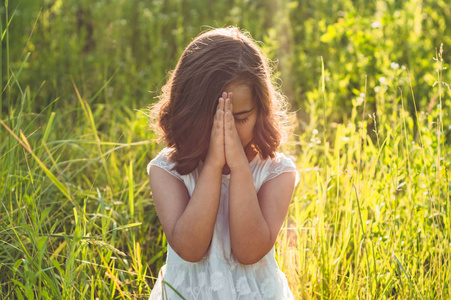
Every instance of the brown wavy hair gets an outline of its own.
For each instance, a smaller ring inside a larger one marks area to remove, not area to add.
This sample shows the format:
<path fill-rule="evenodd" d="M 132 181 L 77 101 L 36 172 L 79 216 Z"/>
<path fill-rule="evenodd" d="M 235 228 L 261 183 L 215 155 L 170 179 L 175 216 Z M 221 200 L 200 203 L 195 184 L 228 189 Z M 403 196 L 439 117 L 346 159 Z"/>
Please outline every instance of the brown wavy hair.
<path fill-rule="evenodd" d="M 189 44 L 182 54 L 175 69 L 171 72 L 157 103 L 151 107 L 151 122 L 154 121 L 155 129 L 160 135 L 160 140 L 173 150 L 170 155 L 170 159 L 176 164 L 174 168 L 181 176 L 190 173 L 197 167 L 200 160 L 204 160 L 208 152 L 211 130 L 218 100 L 228 83 L 243 83 L 251 87 L 253 94 L 258 104 L 258 115 L 254 130 L 252 145 L 261 157 L 265 159 L 269 157 L 273 158 L 283 136 L 286 113 L 285 98 L 280 94 L 271 82 L 271 71 L 268 60 L 253 40 L 248 33 L 244 33 L 235 27 L 226 27 L 212 30 L 202 33 Z"/>

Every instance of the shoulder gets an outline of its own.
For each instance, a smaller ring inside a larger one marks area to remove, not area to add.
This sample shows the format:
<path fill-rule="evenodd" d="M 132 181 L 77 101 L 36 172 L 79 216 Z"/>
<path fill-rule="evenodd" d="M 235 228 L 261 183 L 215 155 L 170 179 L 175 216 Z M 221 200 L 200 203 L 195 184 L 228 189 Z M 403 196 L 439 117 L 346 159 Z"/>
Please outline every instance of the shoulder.
<path fill-rule="evenodd" d="M 268 181 L 284 173 L 294 173 L 295 177 L 295 184 L 297 184 L 299 178 L 295 162 L 295 158 L 290 156 L 286 156 L 284 153 L 276 152 L 273 158 L 269 158 L 262 161 L 264 167 L 262 171 L 264 171 L 265 178 L 263 183 Z"/>
<path fill-rule="evenodd" d="M 274 168 L 282 167 L 283 166 L 290 167 L 294 170 L 296 170 L 296 166 L 295 164 L 296 158 L 292 156 L 288 156 L 283 153 L 279 152 L 276 152 L 274 158 L 270 158 L 269 160 L 271 161 L 271 166 Z"/>
<path fill-rule="evenodd" d="M 160 168 L 169 173 L 175 177 L 181 180 L 181 175 L 174 169 L 175 165 L 175 163 L 170 159 L 170 155 L 173 150 L 174 149 L 168 148 L 163 148 L 156 157 L 151 160 L 147 166 L 147 172 L 150 176 L 151 169 L 153 169 L 152 166 L 155 166 Z"/>

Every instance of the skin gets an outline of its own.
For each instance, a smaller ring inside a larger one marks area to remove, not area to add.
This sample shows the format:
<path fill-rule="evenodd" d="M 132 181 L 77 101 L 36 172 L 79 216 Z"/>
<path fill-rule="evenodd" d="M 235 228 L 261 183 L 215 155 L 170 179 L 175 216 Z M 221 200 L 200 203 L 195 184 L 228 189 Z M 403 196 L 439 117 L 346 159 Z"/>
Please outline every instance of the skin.
<path fill-rule="evenodd" d="M 295 172 L 284 173 L 266 182 L 257 194 L 249 162 L 256 154 L 252 149 L 245 154 L 244 147 L 253 139 L 253 131 L 258 114 L 258 110 L 250 87 L 244 84 L 229 84 L 219 100 L 212 128 L 209 150 L 191 199 L 183 183 L 172 175 L 157 166 L 151 166 L 149 176 L 152 191 L 156 209 L 168 241 L 176 253 L 184 260 L 194 262 L 200 261 L 207 251 L 211 241 L 219 205 L 221 185 L 221 174 L 230 172 L 229 197 L 229 222 L 232 251 L 239 262 L 243 264 L 252 264 L 257 262 L 271 250 L 287 213 L 294 187 L 295 179 Z"/>

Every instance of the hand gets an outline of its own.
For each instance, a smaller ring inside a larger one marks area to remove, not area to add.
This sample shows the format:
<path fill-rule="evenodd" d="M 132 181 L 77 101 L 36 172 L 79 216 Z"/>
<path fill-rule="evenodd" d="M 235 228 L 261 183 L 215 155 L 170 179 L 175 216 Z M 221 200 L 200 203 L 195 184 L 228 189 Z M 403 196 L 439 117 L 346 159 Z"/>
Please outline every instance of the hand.
<path fill-rule="evenodd" d="M 231 104 L 232 93 L 228 93 L 228 96 L 225 100 L 224 110 L 225 114 L 224 127 L 225 153 L 226 162 L 232 172 L 235 169 L 248 165 L 248 160 L 245 153 L 242 143 L 235 126 L 235 120 L 232 111 L 232 102 Z"/>
<path fill-rule="evenodd" d="M 222 170 L 226 162 L 225 158 L 224 141 L 224 114 L 225 98 L 227 97 L 227 93 L 223 93 L 222 97 L 218 101 L 217 109 L 215 114 L 212 128 L 211 133 L 209 148 L 205 162 L 205 163 L 216 167 Z"/>

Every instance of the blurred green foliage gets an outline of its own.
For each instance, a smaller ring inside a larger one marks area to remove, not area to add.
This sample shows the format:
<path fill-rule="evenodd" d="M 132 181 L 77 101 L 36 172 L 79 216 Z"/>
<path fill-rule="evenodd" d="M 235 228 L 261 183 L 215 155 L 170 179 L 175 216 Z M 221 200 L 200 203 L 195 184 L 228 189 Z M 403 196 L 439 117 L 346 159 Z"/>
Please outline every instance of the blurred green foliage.
<path fill-rule="evenodd" d="M 107 80 L 113 79 L 95 102 L 111 104 L 115 108 L 127 107 L 142 108 L 151 103 L 186 45 L 203 30 L 213 27 L 234 25 L 249 31 L 256 40 L 261 41 L 268 56 L 277 62 L 277 75 L 283 83 L 283 90 L 293 104 L 293 109 L 307 110 L 308 102 L 318 100 L 318 84 L 320 76 L 320 56 L 326 62 L 327 108 L 331 111 L 334 106 L 332 120 L 345 120 L 352 105 L 352 100 L 365 91 L 365 76 L 367 76 L 367 100 L 377 114 L 391 109 L 392 102 L 379 99 L 377 90 L 386 90 L 387 96 L 396 94 L 399 86 L 408 80 L 407 72 L 401 72 L 405 67 L 414 79 L 418 111 L 425 110 L 432 97 L 430 87 L 436 80 L 435 68 L 432 58 L 442 42 L 445 46 L 444 61 L 448 62 L 451 52 L 446 50 L 451 41 L 451 6 L 445 0 L 373 1 L 329 0 L 307 1 L 257 1 L 247 0 L 225 1 L 172 0 L 140 1 L 136 0 L 94 1 L 23 0 L 9 4 L 10 15 L 15 14 L 10 29 L 10 63 L 13 70 L 19 67 L 25 54 L 32 53 L 20 78 L 34 92 L 46 81 L 34 105 L 45 106 L 57 97 L 73 97 L 71 80 L 78 84 L 83 95 L 90 99 Z M 387 103 L 387 107 L 381 107 L 376 111 L 378 101 Z M 445 73 L 444 81 L 449 82 L 450 75 Z"/>
<path fill-rule="evenodd" d="M 445 298 L 451 295 L 448 287 L 450 258 L 449 161 L 451 130 L 450 117 L 451 73 L 446 70 L 451 59 L 451 5 L 445 0 L 366 1 L 362 0 L 271 1 L 237 0 L 218 1 L 178 0 L 139 1 L 135 0 L 19 0 L 3 2 L 0 11 L 2 33 L 0 119 L 6 124 L 0 126 L 0 298 L 121 298 L 129 299 L 146 298 L 160 267 L 164 264 L 166 241 L 154 209 L 145 169 L 148 162 L 161 149 L 147 125 L 146 109 L 156 98 L 183 50 L 196 35 L 212 27 L 237 26 L 250 32 L 274 63 L 274 80 L 288 97 L 299 125 L 291 145 L 284 146 L 298 159 L 302 181 L 296 191 L 288 220 L 296 232 L 282 231 L 277 258 L 296 296 L 304 298 L 316 297 L 385 299 L 417 295 L 426 299 Z M 357 220 L 356 209 L 354 183 L 358 185 L 363 215 Z M 323 75 L 321 65 L 322 58 L 325 66 Z"/>

